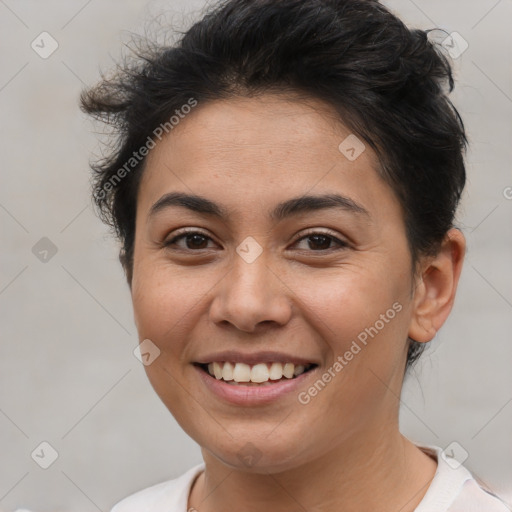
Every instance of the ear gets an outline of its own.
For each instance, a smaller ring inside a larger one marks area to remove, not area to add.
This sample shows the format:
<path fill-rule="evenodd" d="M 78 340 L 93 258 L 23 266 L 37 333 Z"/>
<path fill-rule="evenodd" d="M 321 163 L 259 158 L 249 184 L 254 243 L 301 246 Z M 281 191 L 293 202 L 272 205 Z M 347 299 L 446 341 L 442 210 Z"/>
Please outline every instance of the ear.
<path fill-rule="evenodd" d="M 409 337 L 419 342 L 427 342 L 432 340 L 447 318 L 452 308 L 463 263 L 466 246 L 465 238 L 460 230 L 453 228 L 447 232 L 438 254 L 422 263 L 420 272 L 417 278 L 414 292 L 413 307 L 409 332 Z"/>

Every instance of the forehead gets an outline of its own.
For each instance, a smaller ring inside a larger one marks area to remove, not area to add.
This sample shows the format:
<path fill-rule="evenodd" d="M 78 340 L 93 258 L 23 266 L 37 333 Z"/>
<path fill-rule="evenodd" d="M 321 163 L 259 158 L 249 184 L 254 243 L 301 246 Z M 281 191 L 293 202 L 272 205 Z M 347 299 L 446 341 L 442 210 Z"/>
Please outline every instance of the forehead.
<path fill-rule="evenodd" d="M 355 201 L 375 201 L 387 193 L 394 202 L 393 192 L 377 173 L 378 161 L 374 152 L 359 139 L 358 152 L 365 148 L 356 159 L 351 160 L 339 149 L 345 140 L 358 141 L 328 105 L 318 100 L 269 94 L 250 98 L 242 97 L 201 103 L 164 137 L 148 155 L 139 195 L 140 202 L 145 210 L 164 193 L 173 189 L 205 195 L 225 197 L 227 201 L 248 200 L 253 196 L 271 201 L 286 194 L 325 193 L 334 190 L 351 195 Z"/>
<path fill-rule="evenodd" d="M 190 157 L 199 156 L 207 149 L 218 152 L 231 153 L 238 150 L 248 153 L 281 148 L 298 152 L 302 149 L 313 153 L 316 148 L 324 148 L 334 143 L 351 132 L 340 121 L 336 114 L 330 106 L 318 100 L 308 98 L 270 94 L 252 97 L 238 97 L 201 103 L 192 111 L 181 119 L 166 138 L 169 145 L 179 144 L 184 151 L 190 151 Z"/>

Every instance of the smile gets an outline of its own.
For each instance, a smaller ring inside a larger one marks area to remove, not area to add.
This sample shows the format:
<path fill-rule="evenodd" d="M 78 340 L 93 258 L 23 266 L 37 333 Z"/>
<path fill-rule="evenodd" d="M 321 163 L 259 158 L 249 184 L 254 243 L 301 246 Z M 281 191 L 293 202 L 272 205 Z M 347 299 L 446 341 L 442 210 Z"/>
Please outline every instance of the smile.
<path fill-rule="evenodd" d="M 255 385 L 270 385 L 286 379 L 293 379 L 304 373 L 305 373 L 316 367 L 316 364 L 309 364 L 305 365 L 290 363 L 273 362 L 269 363 L 259 363 L 251 365 L 245 363 L 224 361 L 222 362 L 213 362 L 206 364 L 199 364 L 200 367 L 211 376 L 233 385 L 242 385 L 246 386 Z"/>

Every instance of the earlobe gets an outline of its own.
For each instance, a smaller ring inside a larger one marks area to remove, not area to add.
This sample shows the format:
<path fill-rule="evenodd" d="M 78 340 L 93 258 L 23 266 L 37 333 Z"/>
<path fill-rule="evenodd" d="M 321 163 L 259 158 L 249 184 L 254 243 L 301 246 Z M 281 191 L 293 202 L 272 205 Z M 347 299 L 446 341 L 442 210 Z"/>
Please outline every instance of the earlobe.
<path fill-rule="evenodd" d="M 423 266 L 414 291 L 413 308 L 409 332 L 409 337 L 419 342 L 427 342 L 432 340 L 437 332 L 445 322 L 452 308 L 463 263 L 466 245 L 464 236 L 460 230 L 453 228 L 448 231 L 438 252 L 434 257 L 428 258 Z"/>

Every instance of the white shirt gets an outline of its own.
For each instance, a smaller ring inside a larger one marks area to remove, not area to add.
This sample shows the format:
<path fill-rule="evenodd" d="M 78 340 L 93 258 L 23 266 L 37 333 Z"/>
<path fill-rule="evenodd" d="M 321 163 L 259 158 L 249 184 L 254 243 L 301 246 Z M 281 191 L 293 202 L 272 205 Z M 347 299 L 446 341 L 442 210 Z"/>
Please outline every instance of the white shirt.
<path fill-rule="evenodd" d="M 438 466 L 433 479 L 422 501 L 414 512 L 508 512 L 512 510 L 499 499 L 482 488 L 464 466 L 458 464 L 453 460 L 447 460 L 443 454 L 441 448 L 420 446 L 422 450 L 437 458 Z M 155 485 L 126 498 L 113 507 L 112 512 L 187 512 L 188 499 L 193 482 L 205 468 L 204 462 L 190 469 L 176 479 Z"/>

